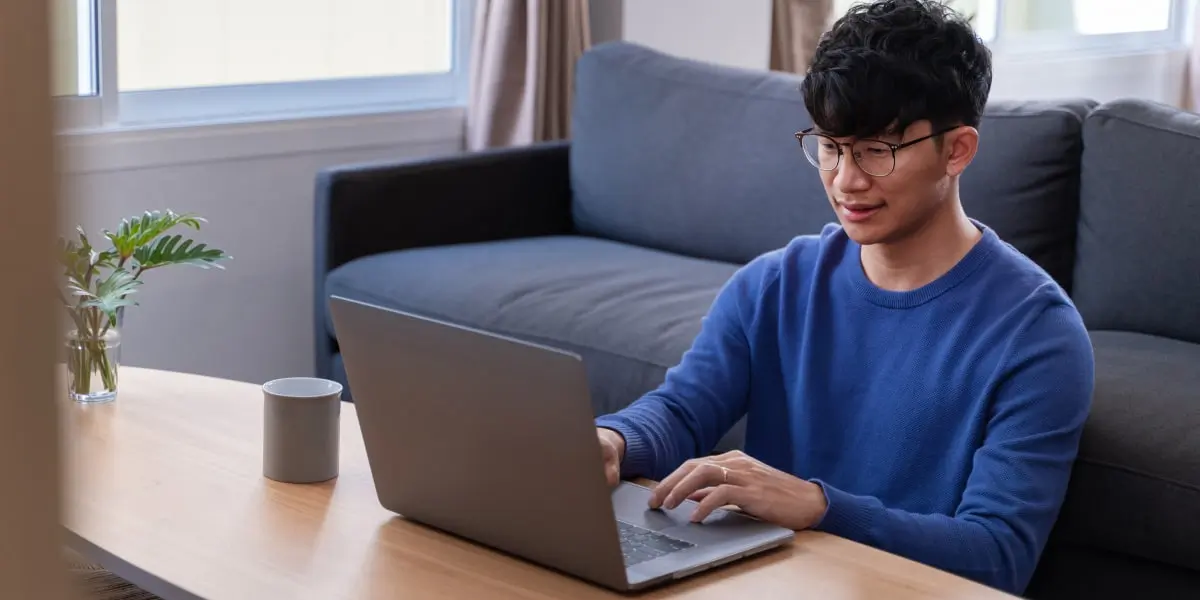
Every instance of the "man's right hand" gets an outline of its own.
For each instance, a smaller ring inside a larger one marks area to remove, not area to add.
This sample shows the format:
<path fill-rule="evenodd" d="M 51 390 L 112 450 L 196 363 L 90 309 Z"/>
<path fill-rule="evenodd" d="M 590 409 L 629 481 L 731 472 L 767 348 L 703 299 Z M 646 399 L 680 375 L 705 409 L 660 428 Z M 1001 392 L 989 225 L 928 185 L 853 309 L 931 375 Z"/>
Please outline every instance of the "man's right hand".
<path fill-rule="evenodd" d="M 613 430 L 605 428 L 597 428 L 597 433 L 601 447 L 605 473 L 609 486 L 616 487 L 620 481 L 620 467 L 625 450 L 625 440 L 620 434 Z"/>

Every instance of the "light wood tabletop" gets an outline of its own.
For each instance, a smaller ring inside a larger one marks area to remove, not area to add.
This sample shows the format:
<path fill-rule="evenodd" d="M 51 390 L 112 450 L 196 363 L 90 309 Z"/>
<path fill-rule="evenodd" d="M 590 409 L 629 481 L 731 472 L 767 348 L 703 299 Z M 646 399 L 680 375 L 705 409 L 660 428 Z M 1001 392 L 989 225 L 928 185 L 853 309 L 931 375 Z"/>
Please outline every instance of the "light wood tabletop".
<path fill-rule="evenodd" d="M 261 475 L 262 395 L 258 385 L 176 373 L 121 367 L 119 399 L 110 405 L 86 406 L 63 401 L 67 500 L 65 522 L 73 548 L 124 578 L 168 600 L 199 598 L 218 600 L 278 598 L 299 599 L 370 598 L 613 598 L 618 594 L 407 521 L 378 505 L 353 404 L 342 405 L 341 477 L 324 484 L 296 485 L 272 482 Z M 786 547 L 635 596 L 641 598 L 683 598 L 808 597 L 824 599 L 1012 598 L 955 576 L 839 538 L 815 532 L 802 532 Z"/>

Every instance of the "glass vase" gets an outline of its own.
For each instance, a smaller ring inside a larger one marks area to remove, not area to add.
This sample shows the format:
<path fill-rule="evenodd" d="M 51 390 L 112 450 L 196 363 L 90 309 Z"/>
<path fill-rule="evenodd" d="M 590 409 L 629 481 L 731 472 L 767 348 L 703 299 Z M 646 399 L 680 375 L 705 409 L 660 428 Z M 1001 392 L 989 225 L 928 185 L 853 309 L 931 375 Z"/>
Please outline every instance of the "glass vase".
<path fill-rule="evenodd" d="M 67 383 L 69 397 L 76 402 L 90 404 L 111 402 L 116 399 L 117 391 L 121 338 L 118 326 L 110 326 L 99 332 L 72 330 L 68 332 L 66 344 Z"/>

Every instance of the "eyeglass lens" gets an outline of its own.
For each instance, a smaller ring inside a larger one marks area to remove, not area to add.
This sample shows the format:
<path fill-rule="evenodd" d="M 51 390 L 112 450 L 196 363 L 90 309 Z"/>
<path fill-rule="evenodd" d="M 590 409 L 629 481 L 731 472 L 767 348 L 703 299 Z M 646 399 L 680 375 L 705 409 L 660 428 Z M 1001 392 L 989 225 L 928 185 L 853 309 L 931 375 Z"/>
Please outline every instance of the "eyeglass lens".
<path fill-rule="evenodd" d="M 870 175 L 881 176 L 889 174 L 894 169 L 895 157 L 891 147 L 881 142 L 868 140 L 858 140 L 848 150 L 862 170 Z M 828 171 L 838 168 L 839 158 L 839 146 L 833 139 L 819 134 L 802 135 L 801 144 L 808 161 L 821 170 Z"/>

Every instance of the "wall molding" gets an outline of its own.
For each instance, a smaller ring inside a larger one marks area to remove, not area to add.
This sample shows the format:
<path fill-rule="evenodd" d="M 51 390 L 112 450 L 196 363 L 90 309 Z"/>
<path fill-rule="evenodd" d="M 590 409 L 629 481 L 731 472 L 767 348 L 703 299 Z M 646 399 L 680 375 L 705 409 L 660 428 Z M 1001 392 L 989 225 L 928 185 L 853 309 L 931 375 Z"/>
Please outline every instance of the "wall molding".
<path fill-rule="evenodd" d="M 462 106 L 375 114 L 316 117 L 271 121 L 121 129 L 63 133 L 59 135 L 62 169 L 69 174 L 132 170 L 311 153 L 317 153 L 385 146 L 452 144 L 461 146 L 464 135 L 465 111 Z"/>

